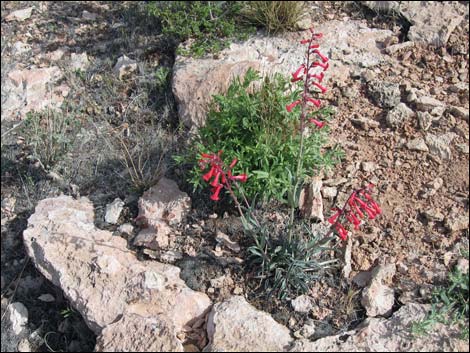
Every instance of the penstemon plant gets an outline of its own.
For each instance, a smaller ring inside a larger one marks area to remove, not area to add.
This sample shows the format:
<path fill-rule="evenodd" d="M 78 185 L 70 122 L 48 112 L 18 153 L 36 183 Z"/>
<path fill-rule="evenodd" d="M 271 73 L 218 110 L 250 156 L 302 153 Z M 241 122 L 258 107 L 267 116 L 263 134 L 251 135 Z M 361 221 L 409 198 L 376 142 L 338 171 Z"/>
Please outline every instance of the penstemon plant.
<path fill-rule="evenodd" d="M 332 250 L 326 246 L 334 238 L 329 235 L 335 232 L 344 242 L 348 235 L 347 225 L 348 221 L 357 231 L 365 218 L 373 219 L 383 211 L 372 197 L 373 183 L 353 191 L 341 208 L 334 208 L 335 213 L 328 219 L 330 226 L 325 235 L 315 235 L 305 226 L 309 237 L 293 236 L 295 230 L 294 221 L 295 210 L 298 205 L 300 191 L 303 186 L 303 142 L 308 122 L 316 129 L 322 129 L 327 122 L 317 119 L 316 109 L 322 105 L 318 95 L 326 93 L 327 89 L 322 83 L 326 71 L 329 67 L 329 59 L 320 52 L 318 40 L 322 38 L 322 33 L 315 33 L 312 28 L 310 38 L 299 42 L 307 46 L 304 62 L 292 75 L 291 82 L 303 81 L 303 89 L 300 98 L 287 105 L 286 110 L 290 113 L 300 113 L 299 126 L 300 141 L 297 166 L 295 176 L 288 170 L 292 185 L 289 191 L 290 215 L 287 227 L 287 235 L 274 239 L 256 217 L 244 194 L 240 183 L 247 182 L 248 174 L 234 175 L 232 171 L 239 160 L 235 159 L 227 166 L 222 159 L 223 150 L 216 153 L 202 153 L 199 162 L 201 172 L 211 167 L 201 178 L 212 186 L 212 194 L 210 198 L 214 201 L 220 200 L 220 193 L 224 188 L 228 191 L 237 208 L 245 228 L 245 232 L 252 235 L 255 244 L 248 249 L 253 264 L 259 265 L 258 277 L 265 282 L 265 287 L 278 291 L 279 298 L 283 299 L 290 293 L 305 293 L 308 289 L 308 283 L 316 278 L 314 274 L 325 268 L 336 260 L 320 260 L 323 250 Z M 243 199 L 243 207 L 234 192 L 234 187 L 238 188 L 238 193 Z"/>

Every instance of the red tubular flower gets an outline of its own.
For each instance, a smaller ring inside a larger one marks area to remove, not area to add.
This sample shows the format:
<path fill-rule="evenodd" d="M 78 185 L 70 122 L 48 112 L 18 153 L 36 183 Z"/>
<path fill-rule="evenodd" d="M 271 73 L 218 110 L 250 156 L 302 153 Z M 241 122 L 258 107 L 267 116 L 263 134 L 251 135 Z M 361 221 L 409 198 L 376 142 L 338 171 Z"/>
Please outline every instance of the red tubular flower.
<path fill-rule="evenodd" d="M 204 181 L 208 182 L 213 176 L 215 172 L 216 168 L 213 166 L 212 166 L 208 173 L 207 173 L 202 177 Z"/>
<path fill-rule="evenodd" d="M 309 122 L 315 124 L 318 128 L 322 128 L 325 124 L 325 122 L 322 122 L 317 120 L 313 118 L 311 118 L 310 117 Z"/>
<path fill-rule="evenodd" d="M 362 219 L 364 216 L 364 215 L 359 208 L 355 202 L 355 196 L 352 196 L 349 202 L 350 207 L 355 211 L 358 216 L 358 217 Z"/>
<path fill-rule="evenodd" d="M 349 211 L 346 216 L 349 222 L 353 224 L 354 225 L 354 229 L 358 230 L 361 223 L 361 222 L 352 211 Z"/>
<path fill-rule="evenodd" d="M 229 166 L 229 169 L 231 169 L 237 164 L 238 160 L 235 158 L 234 158 Z"/>
<path fill-rule="evenodd" d="M 305 71 L 305 65 L 303 64 L 293 73 L 292 74 L 294 80 L 298 79 L 300 77 L 299 75 L 303 74 Z"/>
<path fill-rule="evenodd" d="M 322 94 L 324 94 L 327 90 L 327 88 L 316 82 L 312 82 L 312 86 L 313 85 L 320 89 Z"/>
<path fill-rule="evenodd" d="M 319 82 L 323 82 L 322 81 L 324 77 L 324 73 L 323 71 L 318 74 L 310 74 L 309 73 L 308 78 L 316 78 Z"/>
<path fill-rule="evenodd" d="M 312 54 L 313 53 L 314 53 L 318 55 L 321 59 L 323 63 L 329 62 L 328 61 L 329 59 L 318 50 L 313 50 Z"/>
<path fill-rule="evenodd" d="M 297 100 L 295 101 L 290 104 L 286 106 L 286 110 L 289 112 L 291 112 L 294 107 L 301 103 L 301 100 Z"/>
<path fill-rule="evenodd" d="M 329 67 L 329 63 L 314 62 L 311 67 L 319 67 L 323 68 L 324 71 L 328 69 Z"/>
<path fill-rule="evenodd" d="M 354 199 L 367 214 L 369 218 L 370 219 L 374 219 L 376 215 L 376 213 L 362 200 L 358 198 Z"/>
<path fill-rule="evenodd" d="M 312 35 L 316 38 L 314 39 L 319 39 L 323 37 L 323 33 L 317 33 L 315 34 Z M 313 34 L 313 31 L 312 32 Z"/>
<path fill-rule="evenodd" d="M 213 194 L 212 194 L 210 198 L 214 201 L 216 201 L 220 200 L 219 194 L 224 185 L 220 184 L 219 185 L 212 189 Z"/>
<path fill-rule="evenodd" d="M 379 206 L 367 192 L 363 191 L 362 190 L 360 194 L 364 196 L 368 201 L 368 205 L 374 210 L 376 214 L 381 214 L 382 212 L 381 208 Z"/>
<path fill-rule="evenodd" d="M 246 182 L 248 177 L 247 174 L 239 174 L 241 175 L 233 176 L 229 176 L 230 180 L 233 180 L 242 182 Z"/>
<path fill-rule="evenodd" d="M 320 47 L 320 45 L 318 44 L 312 44 L 314 45 L 310 45 L 309 48 L 310 49 L 316 49 Z"/>
<path fill-rule="evenodd" d="M 316 106 L 317 108 L 320 107 L 321 103 L 321 102 L 322 101 L 311 98 L 308 98 L 306 99 L 309 103 L 310 102 Z"/>
<path fill-rule="evenodd" d="M 221 171 L 217 171 L 217 172 L 214 179 L 211 183 L 210 185 L 214 187 L 217 187 L 219 185 L 219 181 L 220 177 L 222 174 L 222 172 Z"/>
<path fill-rule="evenodd" d="M 300 44 L 306 44 L 310 42 L 310 39 L 304 39 L 300 41 Z"/>
<path fill-rule="evenodd" d="M 342 213 L 342 211 L 337 209 L 334 210 L 338 211 L 332 216 L 328 219 L 328 221 L 330 224 L 334 224 L 336 222 L 338 218 Z"/>
<path fill-rule="evenodd" d="M 372 200 L 372 201 L 369 202 L 370 207 L 372 207 L 372 208 L 377 215 L 382 213 L 382 211 L 380 207 L 376 202 Z"/>
<path fill-rule="evenodd" d="M 356 230 L 360 228 L 362 217 L 363 219 L 365 213 L 370 219 L 374 219 L 381 211 L 378 205 L 367 191 L 372 189 L 374 185 L 369 185 L 366 187 L 352 192 L 346 203 L 342 209 L 336 209 L 336 214 L 330 217 L 329 221 L 332 225 L 328 234 L 334 231 L 340 236 L 342 240 L 347 240 L 348 233 L 344 226 L 338 222 L 338 218 L 343 212 L 348 222 L 352 224 Z M 360 199 L 359 195 L 364 197 Z M 363 198 L 368 200 L 366 202 Z"/>
<path fill-rule="evenodd" d="M 348 232 L 347 231 L 340 223 L 337 223 L 335 227 L 335 228 L 338 233 L 340 237 L 343 241 L 347 239 Z"/>

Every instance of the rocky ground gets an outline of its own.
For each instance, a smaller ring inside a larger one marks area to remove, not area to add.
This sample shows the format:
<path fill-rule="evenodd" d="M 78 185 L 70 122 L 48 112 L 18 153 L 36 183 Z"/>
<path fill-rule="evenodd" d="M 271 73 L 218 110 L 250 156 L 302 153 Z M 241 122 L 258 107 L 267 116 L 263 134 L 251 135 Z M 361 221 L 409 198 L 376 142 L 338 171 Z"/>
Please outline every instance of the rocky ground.
<path fill-rule="evenodd" d="M 188 128 L 202 124 L 208 96 L 227 85 L 231 77 L 253 66 L 266 74 L 274 72 L 288 73 L 299 65 L 302 55 L 298 44 L 302 31 L 268 39 L 260 36 L 232 46 L 217 56 L 200 59 L 174 57 L 175 44 L 160 36 L 158 27 L 139 12 L 142 4 L 103 2 L 2 2 L 2 220 L 1 229 L 2 351 L 82 351 L 123 349 L 174 350 L 246 350 L 340 351 L 363 350 L 469 350 L 453 327 L 439 326 L 425 339 L 407 335 L 413 318 L 424 317 L 432 288 L 445 280 L 449 270 L 457 265 L 468 272 L 468 242 L 469 20 L 467 2 L 437 3 L 421 8 L 407 2 L 399 9 L 394 1 L 378 6 L 373 2 L 309 2 L 312 23 L 325 34 L 322 46 L 332 60 L 326 99 L 337 111 L 330 124 L 331 145 L 340 144 L 346 157 L 334 170 L 320 175 L 319 196 L 326 216 L 333 205 L 343 203 L 350 190 L 365 181 L 376 183 L 383 215 L 362 231 L 355 232 L 346 248 L 346 279 L 338 272 L 317 283 L 308 294 L 286 303 L 259 294 L 256 281 L 247 281 L 243 268 L 246 240 L 242 237 L 240 220 L 223 204 L 213 208 L 183 181 L 183 172 L 172 164 L 171 156 L 179 148 Z M 282 210 L 271 204 L 261 215 L 274 224 L 284 218 Z M 44 125 L 34 126 L 35 120 L 47 125 L 48 139 L 38 133 Z M 271 347 L 266 332 L 279 334 Z M 27 113 L 40 110 L 41 121 Z M 379 337 L 395 337 L 385 344 Z M 160 339 L 144 339 L 155 335 L 157 329 Z M 148 161 L 137 166 L 129 161 Z"/>

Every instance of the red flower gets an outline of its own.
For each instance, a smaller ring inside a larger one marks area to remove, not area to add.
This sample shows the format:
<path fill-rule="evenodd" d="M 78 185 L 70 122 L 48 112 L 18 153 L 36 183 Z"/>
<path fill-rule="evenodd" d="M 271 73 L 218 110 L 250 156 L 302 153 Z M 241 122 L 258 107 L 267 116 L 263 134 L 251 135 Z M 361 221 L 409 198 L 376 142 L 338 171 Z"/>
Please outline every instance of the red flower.
<path fill-rule="evenodd" d="M 353 224 L 354 225 L 354 229 L 358 230 L 361 223 L 361 222 L 352 211 L 349 211 L 346 216 L 349 222 Z"/>
<path fill-rule="evenodd" d="M 376 215 L 375 211 L 370 208 L 364 201 L 359 198 L 355 198 L 355 200 L 360 206 L 367 214 L 370 219 L 374 219 Z"/>
<path fill-rule="evenodd" d="M 310 39 L 304 39 L 300 41 L 300 44 L 306 44 L 310 42 Z"/>
<path fill-rule="evenodd" d="M 304 72 L 305 74 L 305 66 L 303 63 L 293 74 L 292 72 L 293 79 L 296 80 L 300 77 L 300 76 L 302 72 L 302 76 Z"/>
<path fill-rule="evenodd" d="M 366 187 L 352 192 L 346 203 L 342 209 L 336 209 L 337 213 L 328 220 L 332 225 L 329 233 L 335 230 L 343 240 L 347 239 L 347 232 L 344 226 L 337 221 L 339 216 L 343 213 L 345 213 L 346 220 L 353 225 L 356 230 L 360 227 L 362 218 L 364 218 L 364 214 L 365 212 L 370 219 L 374 219 L 381 211 L 380 208 L 367 191 L 368 189 L 372 189 L 373 185 L 370 184 Z M 361 195 L 368 201 L 366 202 L 357 195 Z"/>
<path fill-rule="evenodd" d="M 317 108 L 320 107 L 321 103 L 321 102 L 322 101 L 311 98 L 307 98 L 306 100 L 311 103 L 315 105 Z"/>
<path fill-rule="evenodd" d="M 222 188 L 226 187 L 229 190 L 231 190 L 230 181 L 246 182 L 248 177 L 246 174 L 244 174 L 233 176 L 231 169 L 237 164 L 238 160 L 234 158 L 226 170 L 223 162 L 220 157 L 223 152 L 224 151 L 220 151 L 216 154 L 207 154 L 203 153 L 201 154 L 202 158 L 199 162 L 205 166 L 209 163 L 211 167 L 208 173 L 204 174 L 202 178 L 207 182 L 212 178 L 214 178 L 210 184 L 213 188 L 212 187 L 212 192 L 211 199 L 217 202 L 220 198 L 219 194 Z"/>
<path fill-rule="evenodd" d="M 329 62 L 328 61 L 329 59 L 318 50 L 313 50 L 312 54 L 313 53 L 314 53 L 318 55 L 321 59 L 323 63 Z"/>
<path fill-rule="evenodd" d="M 372 198 L 369 194 L 364 191 L 361 191 L 360 194 L 364 196 L 368 201 L 368 205 L 377 213 L 375 214 L 381 214 L 382 212 L 381 208 L 379 206 Z"/>
<path fill-rule="evenodd" d="M 214 187 L 217 187 L 219 184 L 220 177 L 222 173 L 220 172 L 222 171 L 218 171 L 215 176 L 215 177 L 211 183 L 210 185 Z"/>
<path fill-rule="evenodd" d="M 312 67 L 318 67 L 318 66 L 322 68 L 324 69 L 322 70 L 327 70 L 329 67 L 329 63 L 314 62 L 313 64 L 312 62 Z"/>
<path fill-rule="evenodd" d="M 320 84 L 316 82 L 312 82 L 312 86 L 313 85 L 320 89 L 322 94 L 324 94 L 327 90 L 327 88 L 326 88 Z"/>
<path fill-rule="evenodd" d="M 320 45 L 318 44 L 314 44 L 310 46 L 309 45 L 309 49 L 316 49 L 320 47 Z"/>
<path fill-rule="evenodd" d="M 318 74 L 309 74 L 308 77 L 311 78 L 316 78 L 319 82 L 323 82 L 322 81 L 324 77 L 324 73 L 323 71 Z"/>
<path fill-rule="evenodd" d="M 292 103 L 286 106 L 286 110 L 289 112 L 291 112 L 294 107 L 301 103 L 301 100 L 297 100 Z"/>
<path fill-rule="evenodd" d="M 310 118 L 309 121 L 310 122 L 315 124 L 318 128 L 322 128 L 325 124 L 325 122 L 321 122 L 313 118 Z"/>
<path fill-rule="evenodd" d="M 344 227 L 344 226 L 339 223 L 338 222 L 335 226 L 335 228 L 338 233 L 340 237 L 343 241 L 347 239 L 348 232 L 347 231 Z"/>
<path fill-rule="evenodd" d="M 328 221 L 331 224 L 337 223 L 336 222 L 338 218 L 341 214 L 342 213 L 341 211 L 336 209 L 337 211 L 334 215 L 329 218 Z"/>
<path fill-rule="evenodd" d="M 213 194 L 212 194 L 210 198 L 214 201 L 216 201 L 220 200 L 219 194 L 224 185 L 220 184 L 219 185 L 212 189 Z"/>
<path fill-rule="evenodd" d="M 234 158 L 229 166 L 229 169 L 231 169 L 237 164 L 238 160 L 235 158 Z"/>
<path fill-rule="evenodd" d="M 242 182 L 246 182 L 248 177 L 246 174 L 239 174 L 241 175 L 234 176 L 230 176 L 230 180 L 233 180 Z"/>
<path fill-rule="evenodd" d="M 216 167 L 212 166 L 209 172 L 204 175 L 203 177 L 204 181 L 208 182 L 213 176 L 215 172 L 215 168 Z"/>

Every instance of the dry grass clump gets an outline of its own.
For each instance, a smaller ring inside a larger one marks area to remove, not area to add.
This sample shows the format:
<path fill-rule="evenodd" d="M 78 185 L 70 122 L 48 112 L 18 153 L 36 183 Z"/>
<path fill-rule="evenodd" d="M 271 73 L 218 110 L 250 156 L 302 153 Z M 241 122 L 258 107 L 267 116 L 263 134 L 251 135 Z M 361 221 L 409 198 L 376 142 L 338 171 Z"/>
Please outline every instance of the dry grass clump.
<path fill-rule="evenodd" d="M 250 23 L 257 26 L 266 28 L 269 33 L 273 34 L 290 30 L 295 30 L 297 22 L 301 19 L 305 12 L 305 6 L 303 1 L 246 1 L 241 12 L 245 20 Z"/>

